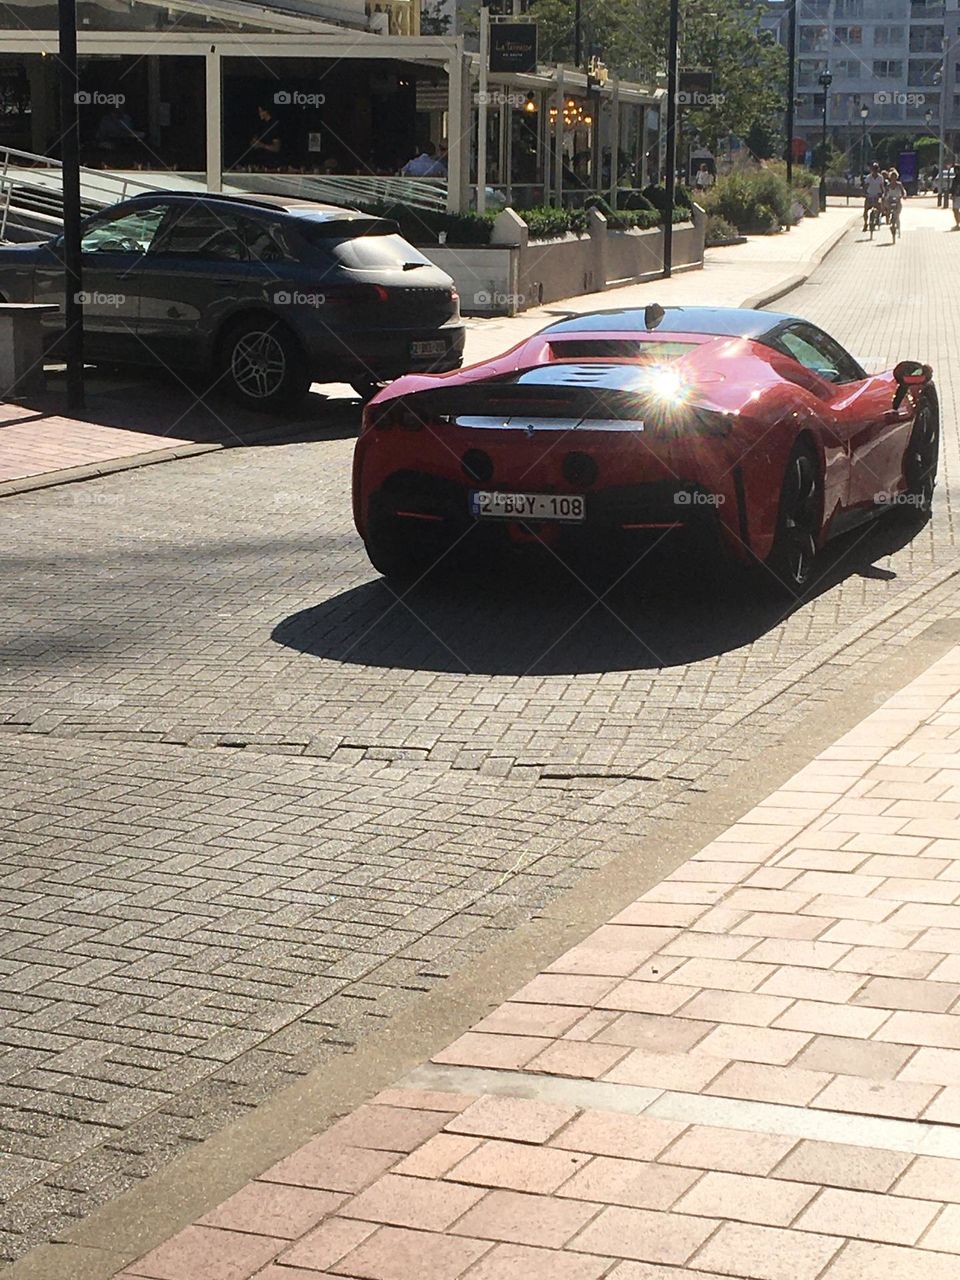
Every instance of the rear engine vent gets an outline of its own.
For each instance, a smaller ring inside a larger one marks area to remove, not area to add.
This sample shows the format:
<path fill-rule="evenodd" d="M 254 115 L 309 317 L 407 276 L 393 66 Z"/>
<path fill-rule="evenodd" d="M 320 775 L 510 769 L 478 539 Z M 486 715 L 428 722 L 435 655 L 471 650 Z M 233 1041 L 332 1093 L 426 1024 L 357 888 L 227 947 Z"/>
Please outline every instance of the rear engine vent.
<path fill-rule="evenodd" d="M 657 349 L 654 344 L 640 340 L 612 338 L 608 339 L 596 339 L 566 340 L 549 344 L 553 359 L 564 360 L 578 358 L 634 358 L 640 355 L 650 356 Z"/>

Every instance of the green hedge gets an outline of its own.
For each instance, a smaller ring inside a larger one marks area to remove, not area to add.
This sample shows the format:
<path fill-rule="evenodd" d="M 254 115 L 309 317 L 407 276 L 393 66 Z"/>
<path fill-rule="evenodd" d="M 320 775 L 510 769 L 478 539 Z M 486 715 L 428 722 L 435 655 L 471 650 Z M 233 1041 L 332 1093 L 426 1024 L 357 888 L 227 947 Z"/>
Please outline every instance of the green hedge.
<path fill-rule="evenodd" d="M 769 169 L 754 171 L 734 172 L 720 177 L 704 198 L 704 204 L 708 213 L 717 215 L 737 227 L 741 233 L 763 234 L 778 231 L 781 226 L 790 226 L 793 195 L 782 176 Z"/>
<path fill-rule="evenodd" d="M 644 195 L 630 192 L 636 207 L 614 210 L 600 197 L 589 197 L 584 208 L 576 209 L 541 207 L 518 211 L 527 224 L 531 240 L 555 239 L 571 233 L 581 237 L 588 232 L 588 207 L 596 207 L 607 219 L 611 230 L 623 230 L 633 228 L 648 229 L 661 225 L 663 204 L 650 198 L 649 193 L 662 193 L 662 188 L 647 188 Z M 473 212 L 451 214 L 441 210 L 417 209 L 404 205 L 380 201 L 363 204 L 364 210 L 397 222 L 403 237 L 422 248 L 437 245 L 440 233 L 445 232 L 448 245 L 462 247 L 489 245 L 493 222 L 499 210 L 491 210 L 481 215 Z M 687 221 L 692 217 L 689 195 L 678 188 L 673 220 L 675 224 Z"/>

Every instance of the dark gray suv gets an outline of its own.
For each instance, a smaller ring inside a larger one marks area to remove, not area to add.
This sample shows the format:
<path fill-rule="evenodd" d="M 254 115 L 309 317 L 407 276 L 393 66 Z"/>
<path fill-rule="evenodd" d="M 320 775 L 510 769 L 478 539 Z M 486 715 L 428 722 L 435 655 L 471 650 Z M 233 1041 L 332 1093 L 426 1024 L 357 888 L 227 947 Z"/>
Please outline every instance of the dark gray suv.
<path fill-rule="evenodd" d="M 272 409 L 295 402 L 313 382 L 348 382 L 364 397 L 403 372 L 453 370 L 462 364 L 464 333 L 452 279 L 401 237 L 395 223 L 352 210 L 280 197 L 199 196 L 165 191 L 140 195 L 88 218 L 83 227 L 83 286 L 87 358 L 94 363 L 160 365 L 175 370 L 205 370 L 216 384 L 250 407 Z M 58 302 L 60 310 L 47 316 L 52 350 L 63 327 L 62 237 L 44 243 L 0 246 L 0 297 L 6 301 Z"/>

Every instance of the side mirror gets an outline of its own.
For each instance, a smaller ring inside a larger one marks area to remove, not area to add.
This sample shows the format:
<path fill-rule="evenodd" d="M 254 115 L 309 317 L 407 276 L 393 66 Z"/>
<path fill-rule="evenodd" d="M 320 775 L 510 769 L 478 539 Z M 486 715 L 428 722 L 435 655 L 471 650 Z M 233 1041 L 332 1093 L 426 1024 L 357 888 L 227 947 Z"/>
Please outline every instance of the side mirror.
<path fill-rule="evenodd" d="M 893 370 L 893 376 L 897 384 L 893 405 L 894 409 L 899 408 L 908 391 L 921 388 L 929 383 L 933 376 L 932 366 L 915 361 L 907 360 L 899 362 Z"/>

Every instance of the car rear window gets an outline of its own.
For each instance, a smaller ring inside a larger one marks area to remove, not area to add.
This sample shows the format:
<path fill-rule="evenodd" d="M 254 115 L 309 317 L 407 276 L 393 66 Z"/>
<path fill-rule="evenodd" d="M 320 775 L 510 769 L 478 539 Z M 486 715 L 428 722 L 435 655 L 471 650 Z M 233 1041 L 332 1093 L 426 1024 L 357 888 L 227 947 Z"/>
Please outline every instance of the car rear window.
<path fill-rule="evenodd" d="M 375 224 L 368 230 L 365 224 L 359 224 L 356 232 L 346 231 L 344 223 L 311 222 L 303 218 L 297 226 L 311 244 L 327 253 L 340 265 L 354 269 L 388 269 L 401 270 L 410 263 L 418 267 L 430 265 L 429 260 L 393 229 L 394 223 Z"/>

